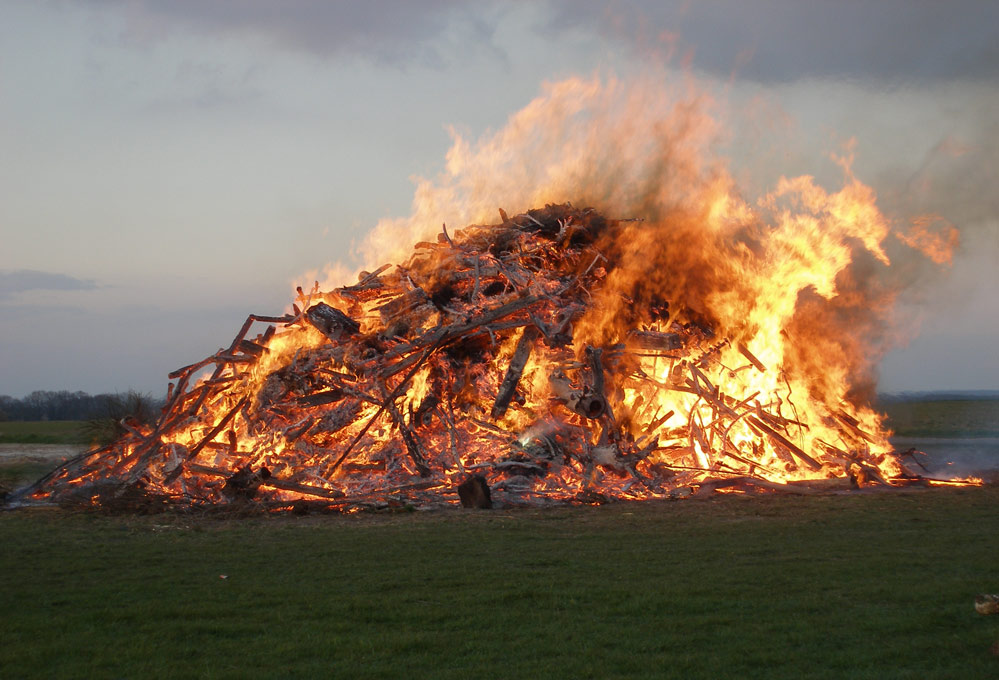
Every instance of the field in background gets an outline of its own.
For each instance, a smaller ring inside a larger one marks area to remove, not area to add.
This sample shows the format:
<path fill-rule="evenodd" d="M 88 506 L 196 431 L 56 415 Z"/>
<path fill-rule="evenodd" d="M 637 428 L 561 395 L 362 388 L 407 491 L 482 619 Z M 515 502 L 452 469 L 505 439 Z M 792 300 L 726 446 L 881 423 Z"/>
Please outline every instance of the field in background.
<path fill-rule="evenodd" d="M 36 480 L 64 460 L 81 452 L 87 448 L 87 438 L 84 433 L 84 421 L 0 421 L 0 492 L 13 490 Z"/>
<path fill-rule="evenodd" d="M 0 421 L 0 443 L 60 444 L 86 445 L 88 441 L 84 431 L 84 421 Z"/>
<path fill-rule="evenodd" d="M 877 407 L 888 415 L 888 425 L 894 432 L 891 441 L 897 451 L 915 449 L 927 455 L 907 460 L 914 472 L 936 478 L 954 478 L 977 477 L 993 481 L 999 480 L 999 397 L 994 393 L 982 394 L 919 394 L 882 398 Z"/>
<path fill-rule="evenodd" d="M 877 407 L 888 415 L 888 423 L 897 436 L 935 438 L 966 438 L 999 437 L 999 398 L 920 397 L 921 396 L 884 398 Z"/>
<path fill-rule="evenodd" d="M 927 473 L 963 476 L 999 469 L 999 396 L 920 395 L 885 396 L 877 407 L 888 415 L 888 423 L 895 433 L 893 440 L 899 451 L 914 447 L 930 454 Z M 11 489 L 32 482 L 53 467 L 57 462 L 86 448 L 87 442 L 83 421 L 0 421 L 0 487 Z M 23 444 L 24 448 L 15 448 L 11 444 Z M 48 445 L 60 445 L 65 448 L 54 448 Z"/>
<path fill-rule="evenodd" d="M 913 437 L 999 437 L 999 397 L 915 395 L 884 396 L 877 405 L 878 409 L 887 414 L 889 425 L 898 436 Z M 84 445 L 88 443 L 83 421 L 0 421 L 0 443 L 71 444 Z"/>

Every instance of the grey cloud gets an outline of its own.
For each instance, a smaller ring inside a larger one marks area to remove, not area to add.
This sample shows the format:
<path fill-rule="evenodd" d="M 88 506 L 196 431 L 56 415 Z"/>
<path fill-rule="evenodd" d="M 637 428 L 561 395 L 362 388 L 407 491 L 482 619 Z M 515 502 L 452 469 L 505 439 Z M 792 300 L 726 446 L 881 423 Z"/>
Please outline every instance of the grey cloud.
<path fill-rule="evenodd" d="M 681 54 L 693 50 L 693 67 L 725 77 L 734 73 L 736 77 L 770 83 L 812 78 L 873 79 L 901 84 L 959 78 L 992 80 L 999 77 L 999 3 L 974 0 L 883 0 L 868 2 L 846 0 L 807 2 L 796 0 L 719 0 L 708 2 L 636 0 L 601 2 L 594 0 L 550 0 L 551 13 L 547 26 L 549 30 L 578 27 L 595 29 L 613 40 L 625 41 L 641 50 L 659 42 L 664 33 L 675 37 L 675 46 Z"/>
<path fill-rule="evenodd" d="M 12 297 L 14 294 L 34 290 L 64 291 L 75 290 L 92 290 L 99 286 L 92 280 L 80 279 L 62 274 L 45 272 L 34 270 L 15 270 L 13 271 L 0 271 L 0 300 Z"/>
<path fill-rule="evenodd" d="M 447 60 L 447 44 L 458 38 L 493 50 L 491 23 L 488 14 L 491 3 L 472 3 L 465 0 L 371 0 L 363 2 L 336 0 L 212 0 L 89 0 L 90 5 L 97 8 L 119 8 L 126 19 L 128 38 L 139 42 L 154 41 L 179 28 L 201 33 L 254 36 L 285 49 L 323 56 L 361 57 L 379 63 L 441 65 Z"/>
<path fill-rule="evenodd" d="M 731 75 L 761 82 L 786 82 L 804 78 L 872 79 L 902 83 L 961 78 L 993 80 L 999 78 L 999 3 L 982 0 L 883 0 L 868 3 L 857 0 L 711 0 L 551 0 L 533 4 L 545 17 L 537 27 L 538 40 L 574 28 L 594 33 L 641 52 L 660 43 L 663 35 L 671 36 L 681 55 L 692 50 L 694 67 L 725 77 Z M 118 9 L 125 18 L 129 38 L 140 42 L 158 39 L 176 29 L 212 34 L 255 36 L 285 49 L 329 57 L 359 57 L 379 63 L 443 66 L 471 50 L 481 49 L 500 55 L 492 34 L 504 11 L 529 5 L 522 0 L 369 0 L 365 2 L 335 0 L 87 0 L 92 7 Z"/>

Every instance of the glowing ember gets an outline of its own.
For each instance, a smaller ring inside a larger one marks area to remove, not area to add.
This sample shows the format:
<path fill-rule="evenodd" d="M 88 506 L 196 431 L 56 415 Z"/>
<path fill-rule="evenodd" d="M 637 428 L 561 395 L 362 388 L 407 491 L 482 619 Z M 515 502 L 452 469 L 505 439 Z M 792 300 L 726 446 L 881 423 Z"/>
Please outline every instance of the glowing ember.
<path fill-rule="evenodd" d="M 766 229 L 752 221 L 729 233 L 733 206 L 714 206 L 700 260 L 678 270 L 672 249 L 688 258 L 692 250 L 669 235 L 670 225 L 609 220 L 592 210 L 560 205 L 529 211 L 490 226 L 472 226 L 418 245 L 406 264 L 361 274 L 355 285 L 300 295 L 294 314 L 279 318 L 250 317 L 228 349 L 170 375 L 176 380 L 160 421 L 57 471 L 33 491 L 36 499 L 104 503 L 139 497 L 198 503 L 315 500 L 346 507 L 403 493 L 415 502 L 458 502 L 458 486 L 475 475 L 485 478 L 494 498 L 507 502 L 659 498 L 695 490 L 777 489 L 796 481 L 882 486 L 912 478 L 892 452 L 877 414 L 848 400 L 847 365 L 834 337 L 818 343 L 815 332 L 803 333 L 798 300 L 807 287 L 816 291 L 809 314 L 835 295 L 835 278 L 849 258 L 833 238 L 837 230 L 865 241 L 879 259 L 880 218 L 863 190 L 855 184 L 832 196 L 801 180 L 781 187 L 779 194 L 797 193 L 806 210 Z M 690 281 L 698 276 L 717 284 L 699 300 L 677 300 L 671 279 Z M 255 322 L 279 323 L 253 339 L 246 338 Z"/>

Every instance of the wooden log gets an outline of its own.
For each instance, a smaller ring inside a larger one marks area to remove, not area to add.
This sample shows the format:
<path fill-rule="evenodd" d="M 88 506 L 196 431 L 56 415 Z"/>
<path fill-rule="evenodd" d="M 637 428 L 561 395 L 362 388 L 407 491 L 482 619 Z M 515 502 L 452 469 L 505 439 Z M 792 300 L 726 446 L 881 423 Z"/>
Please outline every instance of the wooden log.
<path fill-rule="evenodd" d="M 227 353 L 218 353 L 211 358 L 215 363 L 225 364 L 254 363 L 257 361 L 257 357 L 251 355 L 247 355 Z"/>
<path fill-rule="evenodd" d="M 306 407 L 312 407 L 331 404 L 339 401 L 343 399 L 346 393 L 341 389 L 335 388 L 299 397 L 295 399 L 296 405 Z"/>
<path fill-rule="evenodd" d="M 366 433 L 374 422 L 390 404 L 401 392 L 431 354 L 442 346 L 442 342 L 438 341 L 425 350 L 419 359 L 396 387 L 383 401 L 376 413 L 368 420 L 362 428 L 348 444 L 344 451 L 330 467 L 330 475 L 338 468 L 350 454 L 353 449 Z"/>
<path fill-rule="evenodd" d="M 673 410 L 668 410 L 665 414 L 654 419 L 644 430 L 644 436 L 649 436 L 656 432 L 666 421 L 674 415 L 675 411 Z"/>
<path fill-rule="evenodd" d="M 458 492 L 461 503 L 464 508 L 481 509 L 491 509 L 492 505 L 490 489 L 484 477 L 480 475 L 473 475 L 458 486 Z"/>
<path fill-rule="evenodd" d="M 749 416 L 746 420 L 756 429 L 768 435 L 778 443 L 783 446 L 793 455 L 797 458 L 813 471 L 818 471 L 822 467 L 817 461 L 770 426 L 755 416 Z"/>
<path fill-rule="evenodd" d="M 230 501 L 243 500 L 251 500 L 263 482 L 272 477 L 267 467 L 262 467 L 255 472 L 248 464 L 226 479 L 221 491 L 222 495 Z"/>
<path fill-rule="evenodd" d="M 339 310 L 321 301 L 307 310 L 305 314 L 308 321 L 334 343 L 339 343 L 344 339 L 357 333 L 360 328 L 359 324 Z"/>
<path fill-rule="evenodd" d="M 682 349 L 684 345 L 682 336 L 676 333 L 635 330 L 631 330 L 627 336 L 630 344 L 640 349 L 651 350 L 669 351 Z"/>
<path fill-rule="evenodd" d="M 603 434 L 607 435 L 615 444 L 619 443 L 620 435 L 616 428 L 616 420 L 610 403 L 606 396 L 605 385 L 605 379 L 602 360 L 603 348 L 595 348 L 588 345 L 585 350 L 590 364 L 592 376 L 592 387 L 593 395 L 603 401 L 603 416 L 605 420 Z"/>
<path fill-rule="evenodd" d="M 840 410 L 833 414 L 854 433 L 860 438 L 870 443 L 875 443 L 875 439 L 859 428 L 860 423 L 857 419 L 851 416 L 844 411 Z"/>
<path fill-rule="evenodd" d="M 249 400 L 249 395 L 244 395 L 237 403 L 210 431 L 196 446 L 192 448 L 176 467 L 164 477 L 163 484 L 168 485 L 174 481 L 181 473 L 186 463 L 195 457 L 209 441 L 215 438 L 228 424 L 236 414 Z"/>
<path fill-rule="evenodd" d="M 379 315 L 382 322 L 386 327 L 424 306 L 428 306 L 431 310 L 430 299 L 422 288 L 416 287 L 375 308 Z"/>
<path fill-rule="evenodd" d="M 214 362 L 215 358 L 213 355 L 198 362 L 184 366 L 169 373 L 168 378 L 172 380 L 179 378 L 185 378 L 195 371 L 205 366 Z"/>
<path fill-rule="evenodd" d="M 594 392 L 601 396 L 605 395 L 605 389 L 604 375 L 602 363 L 602 349 L 587 346 L 585 350 L 591 366 L 593 384 L 592 388 Z"/>
<path fill-rule="evenodd" d="M 552 394 L 572 411 L 585 418 L 594 420 L 600 418 L 605 412 L 607 406 L 605 396 L 594 393 L 589 387 L 575 388 L 565 375 L 559 369 L 548 376 Z"/>
<path fill-rule="evenodd" d="M 318 421 L 314 418 L 304 418 L 304 419 L 287 429 L 283 432 L 286 442 L 290 443 L 294 442 L 305 434 L 315 426 Z"/>
<path fill-rule="evenodd" d="M 400 413 L 391 402 L 387 402 L 386 409 L 399 431 L 407 452 L 421 477 L 427 477 L 431 475 L 431 470 L 424 455 L 420 441 L 413 431 L 404 421 Z"/>
<path fill-rule="evenodd" d="M 335 500 L 341 500 L 345 497 L 343 492 L 335 489 L 329 489 L 298 483 L 288 480 L 282 480 L 271 476 L 259 485 L 263 487 L 295 492 L 306 495 Z M 229 478 L 233 473 L 197 463 L 192 463 L 187 466 L 192 473 Z"/>
<path fill-rule="evenodd" d="M 252 341 L 243 339 L 238 344 L 236 348 L 239 351 L 257 357 L 268 351 L 266 347 L 258 344 Z"/>
<path fill-rule="evenodd" d="M 761 372 L 766 372 L 766 366 L 750 351 L 746 345 L 740 342 L 737 345 L 737 350 Z"/>
<path fill-rule="evenodd" d="M 697 496 L 702 496 L 719 489 L 733 488 L 752 493 L 754 487 L 762 490 L 793 495 L 811 495 L 822 493 L 822 489 L 817 489 L 804 485 L 796 485 L 773 482 L 759 477 L 749 476 L 743 476 L 732 478 L 707 480 L 699 485 Z"/>
<path fill-rule="evenodd" d="M 282 323 L 286 324 L 295 320 L 294 315 L 272 316 L 251 314 L 250 317 L 253 321 L 265 323 Z"/>
<path fill-rule="evenodd" d="M 492 418 L 496 420 L 503 417 L 516 390 L 538 334 L 538 329 L 534 326 L 529 325 L 524 327 L 503 380 L 499 388 L 491 413 Z"/>
<path fill-rule="evenodd" d="M 312 431 L 312 435 L 333 435 L 353 423 L 355 418 L 361 409 L 361 402 L 357 399 L 352 399 L 341 403 L 321 418 Z"/>
<path fill-rule="evenodd" d="M 356 297 L 356 294 L 362 294 L 369 291 L 381 288 L 383 284 L 378 276 L 393 265 L 386 263 L 373 272 L 361 271 L 358 276 L 358 283 L 350 286 L 345 286 L 340 288 L 335 291 L 340 296 L 351 298 Z"/>

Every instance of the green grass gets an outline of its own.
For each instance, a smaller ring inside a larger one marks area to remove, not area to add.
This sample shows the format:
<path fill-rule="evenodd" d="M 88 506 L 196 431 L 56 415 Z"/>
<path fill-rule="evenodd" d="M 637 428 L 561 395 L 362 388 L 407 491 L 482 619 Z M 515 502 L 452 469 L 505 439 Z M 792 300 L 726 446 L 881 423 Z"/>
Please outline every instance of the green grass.
<path fill-rule="evenodd" d="M 994 678 L 999 674 L 999 661 L 987 649 L 999 636 L 999 617 L 980 617 L 973 609 L 974 594 L 999 590 L 994 538 L 999 530 L 999 487 L 802 496 L 718 497 L 712 499 L 543 510 L 449 511 L 387 515 L 253 518 L 235 521 L 184 516 L 114 517 L 39 510 L 0 513 L 0 568 L 4 611 L 0 616 L 0 677 L 244 678 L 248 677 L 413 678 L 877 678 Z"/>
<path fill-rule="evenodd" d="M 896 435 L 914 437 L 999 437 L 999 399 L 942 399 L 938 400 L 889 401 L 878 406 L 887 414 L 889 426 L 894 430 Z"/>
<path fill-rule="evenodd" d="M 18 459 L 11 461 L 0 461 L 0 489 L 14 490 L 31 483 L 39 479 L 53 469 L 58 464 L 56 460 Z"/>
<path fill-rule="evenodd" d="M 72 444 L 87 445 L 89 442 L 83 430 L 84 421 L 0 421 L 0 443 L 60 444 Z"/>

